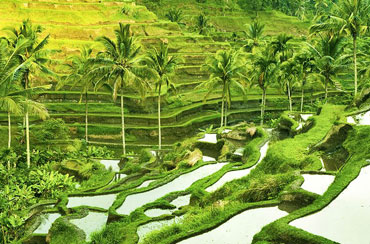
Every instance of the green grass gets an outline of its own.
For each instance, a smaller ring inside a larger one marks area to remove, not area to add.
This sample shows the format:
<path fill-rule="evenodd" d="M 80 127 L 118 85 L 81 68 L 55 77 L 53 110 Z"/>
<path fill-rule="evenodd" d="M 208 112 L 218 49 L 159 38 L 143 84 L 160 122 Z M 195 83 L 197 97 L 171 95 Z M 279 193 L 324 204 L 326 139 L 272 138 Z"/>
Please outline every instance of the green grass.
<path fill-rule="evenodd" d="M 290 138 L 274 143 L 269 149 L 265 160 L 256 169 L 260 169 L 266 173 L 279 172 L 287 172 L 293 169 L 303 169 L 310 170 L 308 169 L 316 170 L 320 169 L 321 165 L 317 154 L 309 154 L 309 148 L 318 143 L 322 139 L 323 139 L 334 123 L 344 118 L 341 117 L 345 107 L 327 104 L 322 109 L 320 115 L 313 117 L 314 123 L 314 127 L 307 132 L 296 136 L 294 138 Z"/>

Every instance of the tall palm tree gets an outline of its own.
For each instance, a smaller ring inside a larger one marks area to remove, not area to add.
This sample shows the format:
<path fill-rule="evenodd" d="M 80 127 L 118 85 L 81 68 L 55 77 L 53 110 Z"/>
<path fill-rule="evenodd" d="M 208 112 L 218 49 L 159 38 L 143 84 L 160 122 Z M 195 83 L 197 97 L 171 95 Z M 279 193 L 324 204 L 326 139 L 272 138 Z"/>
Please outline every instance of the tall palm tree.
<path fill-rule="evenodd" d="M 243 72 L 245 68 L 245 64 L 244 60 L 241 55 L 240 52 L 232 50 L 219 50 L 215 55 L 208 58 L 202 69 L 208 71 L 210 74 L 210 79 L 201 84 L 199 87 L 204 87 L 208 89 L 208 92 L 205 97 L 206 99 L 210 93 L 214 92 L 215 88 L 222 85 L 222 99 L 221 116 L 221 120 L 220 125 L 222 127 L 227 125 L 227 113 L 225 113 L 225 108 L 231 106 L 231 88 L 234 87 L 239 90 L 245 93 L 244 82 L 242 78 L 244 77 Z"/>
<path fill-rule="evenodd" d="M 80 103 L 82 100 L 82 96 L 85 95 L 85 139 L 88 143 L 88 93 L 89 89 L 94 89 L 94 83 L 91 78 L 85 75 L 89 72 L 90 65 L 93 64 L 92 51 L 93 51 L 91 47 L 85 46 L 81 48 L 79 55 L 74 55 L 69 58 L 71 62 L 68 66 L 72 72 L 68 76 L 65 81 L 59 84 L 60 87 L 66 83 L 71 83 L 73 87 L 77 85 L 81 87 L 81 94 Z"/>
<path fill-rule="evenodd" d="M 263 39 L 263 35 L 265 27 L 265 25 L 260 23 L 258 20 L 256 22 L 255 20 L 252 24 L 248 25 L 247 31 L 244 32 L 245 37 L 251 42 L 252 47 L 251 51 L 253 52 L 257 46 L 258 47 L 260 45 L 260 41 Z"/>
<path fill-rule="evenodd" d="M 291 111 L 293 110 L 292 105 L 292 94 L 293 86 L 296 85 L 300 71 L 300 69 L 298 65 L 293 59 L 294 58 L 291 58 L 281 64 L 280 67 L 280 76 L 279 74 L 280 79 L 279 82 L 284 91 L 285 90 L 286 90 L 288 98 L 289 104 L 289 110 Z"/>
<path fill-rule="evenodd" d="M 168 46 L 162 43 L 161 44 L 159 51 L 155 48 L 155 49 L 149 52 L 144 62 L 155 72 L 153 72 L 156 78 L 156 88 L 158 92 L 158 142 L 159 150 L 161 150 L 161 91 L 164 84 L 168 87 L 166 89 L 175 88 L 172 82 L 170 77 L 174 72 L 177 66 L 182 60 L 177 56 L 168 56 Z"/>
<path fill-rule="evenodd" d="M 261 127 L 264 122 L 264 117 L 266 102 L 266 90 L 271 84 L 275 82 L 275 77 L 277 69 L 277 61 L 272 48 L 269 44 L 268 46 L 263 49 L 262 52 L 256 54 L 252 56 L 252 65 L 250 68 L 252 81 L 262 90 L 261 111 Z"/>
<path fill-rule="evenodd" d="M 357 96 L 358 88 L 358 81 L 357 58 L 357 40 L 369 27 L 369 23 L 368 21 L 370 9 L 370 1 L 366 0 L 340 0 L 337 4 L 333 3 L 334 5 L 332 12 L 328 17 L 328 15 L 324 15 L 319 18 L 319 23 L 315 24 L 310 27 L 310 32 L 313 33 L 325 31 L 339 31 L 340 34 L 344 32 L 352 37 L 353 45 L 353 56 L 354 70 L 355 96 Z"/>
<path fill-rule="evenodd" d="M 99 37 L 95 40 L 104 46 L 105 50 L 97 55 L 97 59 L 94 59 L 95 67 L 88 73 L 99 78 L 94 82 L 97 88 L 101 86 L 105 83 L 112 84 L 113 98 L 115 101 L 120 90 L 120 95 L 121 101 L 122 139 L 122 144 L 123 154 L 126 155 L 124 108 L 124 100 L 123 98 L 124 88 L 135 84 L 135 88 L 141 92 L 144 92 L 148 84 L 142 77 L 145 76 L 144 68 L 141 64 L 143 58 L 140 54 L 141 47 L 136 39 L 130 31 L 130 25 L 125 25 L 120 22 L 119 28 L 114 31 L 116 37 L 116 41 L 111 40 L 110 38 L 105 36 Z"/>
<path fill-rule="evenodd" d="M 304 100 L 304 89 L 307 82 L 308 75 L 313 72 L 314 68 L 314 60 L 312 52 L 306 49 L 304 49 L 293 57 L 293 61 L 298 69 L 298 78 L 300 79 L 301 83 L 301 98 L 300 111 L 303 112 Z"/>
<path fill-rule="evenodd" d="M 41 26 L 33 26 L 30 20 L 25 20 L 18 30 L 14 28 L 7 28 L 8 34 L 8 42 L 14 47 L 21 45 L 25 42 L 29 42 L 29 45 L 26 47 L 24 52 L 17 55 L 21 67 L 16 71 L 23 70 L 22 84 L 23 90 L 24 88 L 26 98 L 24 103 L 26 132 L 27 162 L 28 169 L 30 166 L 30 148 L 29 125 L 29 119 L 30 109 L 32 112 L 44 114 L 45 111 L 39 106 L 34 102 L 29 100 L 30 91 L 32 90 L 30 82 L 35 76 L 43 73 L 45 74 L 54 76 L 55 74 L 46 67 L 46 64 L 50 61 L 49 57 L 51 50 L 44 49 L 48 42 L 49 36 L 48 35 L 40 41 L 39 36 L 42 31 Z"/>
<path fill-rule="evenodd" d="M 325 35 L 321 36 L 319 42 L 314 46 L 310 45 L 311 50 L 315 53 L 315 58 L 313 62 L 315 66 L 318 71 L 318 76 L 322 81 L 324 85 L 325 89 L 325 100 L 328 96 L 328 86 L 334 83 L 334 78 L 338 73 L 346 68 L 346 64 L 348 57 L 343 54 L 345 46 L 345 40 L 343 36 L 336 35 L 331 33 L 326 33 Z"/>

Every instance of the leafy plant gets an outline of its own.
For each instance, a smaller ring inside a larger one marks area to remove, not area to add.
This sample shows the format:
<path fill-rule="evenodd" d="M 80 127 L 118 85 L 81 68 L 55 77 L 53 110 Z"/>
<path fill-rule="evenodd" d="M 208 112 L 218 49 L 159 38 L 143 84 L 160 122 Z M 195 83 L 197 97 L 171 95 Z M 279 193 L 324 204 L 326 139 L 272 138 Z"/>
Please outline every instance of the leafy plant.
<path fill-rule="evenodd" d="M 172 22 L 176 22 L 179 23 L 183 18 L 183 11 L 180 9 L 170 9 L 165 16 L 166 17 Z"/>

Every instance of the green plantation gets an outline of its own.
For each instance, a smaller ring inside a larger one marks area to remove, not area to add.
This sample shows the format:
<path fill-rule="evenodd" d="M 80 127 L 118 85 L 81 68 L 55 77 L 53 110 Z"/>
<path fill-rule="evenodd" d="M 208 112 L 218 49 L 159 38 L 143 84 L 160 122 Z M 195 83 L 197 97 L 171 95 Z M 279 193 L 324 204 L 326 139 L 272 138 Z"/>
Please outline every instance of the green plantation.
<path fill-rule="evenodd" d="M 228 0 L 1 0 L 0 5 L 0 243 L 50 244 L 137 244 L 206 244 L 269 243 L 302 244 L 313 243 L 369 244 L 370 240 L 368 233 L 370 197 L 368 190 L 370 175 L 370 0 L 288 0 L 284 1 Z"/>

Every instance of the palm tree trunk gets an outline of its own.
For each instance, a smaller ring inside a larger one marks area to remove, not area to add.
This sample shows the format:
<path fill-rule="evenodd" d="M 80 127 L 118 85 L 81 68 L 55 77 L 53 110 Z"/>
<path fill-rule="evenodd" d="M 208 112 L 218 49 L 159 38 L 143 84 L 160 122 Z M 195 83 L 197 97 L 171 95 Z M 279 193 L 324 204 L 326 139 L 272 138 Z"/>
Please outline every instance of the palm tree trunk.
<path fill-rule="evenodd" d="M 288 97 L 289 103 L 289 108 L 291 112 L 292 110 L 292 103 L 291 92 L 289 82 L 287 82 Z"/>
<path fill-rule="evenodd" d="M 265 89 L 264 88 L 262 94 L 261 109 L 261 126 L 263 126 L 264 120 L 265 105 L 266 95 Z"/>
<path fill-rule="evenodd" d="M 25 116 L 26 134 L 26 143 L 27 161 L 27 167 L 30 168 L 30 143 L 29 126 L 29 119 L 28 102 L 28 93 L 26 93 L 26 107 Z M 29 88 L 28 87 L 28 83 L 29 81 L 28 73 L 26 73 L 25 76 L 25 89 Z"/>
<path fill-rule="evenodd" d="M 224 103 L 225 91 L 225 87 L 223 88 L 222 101 L 221 116 L 221 123 L 220 127 L 223 127 L 224 111 L 224 107 L 225 103 L 224 105 L 225 101 Z"/>
<path fill-rule="evenodd" d="M 158 147 L 160 151 L 161 149 L 161 84 L 159 84 L 158 101 Z"/>
<path fill-rule="evenodd" d="M 353 37 L 353 52 L 354 66 L 355 82 L 355 92 L 354 96 L 356 97 L 357 96 L 358 88 L 358 82 L 357 65 L 357 48 L 356 37 Z"/>
<path fill-rule="evenodd" d="M 88 141 L 88 93 L 86 90 L 85 97 L 85 138 L 87 144 Z"/>
<path fill-rule="evenodd" d="M 123 151 L 123 155 L 126 155 L 126 151 L 125 136 L 125 129 L 124 112 L 123 95 L 123 89 L 120 91 L 122 91 L 121 96 L 121 112 L 122 128 L 122 143 Z"/>
<path fill-rule="evenodd" d="M 302 85 L 301 98 L 301 107 L 300 111 L 303 112 L 304 97 L 304 89 Z"/>
<path fill-rule="evenodd" d="M 25 121 L 26 123 L 26 141 L 27 147 L 26 145 L 27 151 L 27 167 L 30 168 L 30 143 L 29 126 L 29 117 L 28 108 L 26 107 Z M 26 101 L 27 103 L 27 100 Z"/>
<path fill-rule="evenodd" d="M 12 148 L 11 147 L 11 116 L 9 111 L 8 113 L 8 149 Z M 8 163 L 7 167 L 8 165 L 8 170 L 10 170 L 10 162 L 8 159 L 7 165 Z"/>
<path fill-rule="evenodd" d="M 325 100 L 327 100 L 328 94 L 328 81 L 326 78 L 325 83 Z"/>
<path fill-rule="evenodd" d="M 225 102 L 225 106 L 224 119 L 224 126 L 227 126 L 227 114 L 228 106 L 228 102 Z"/>

